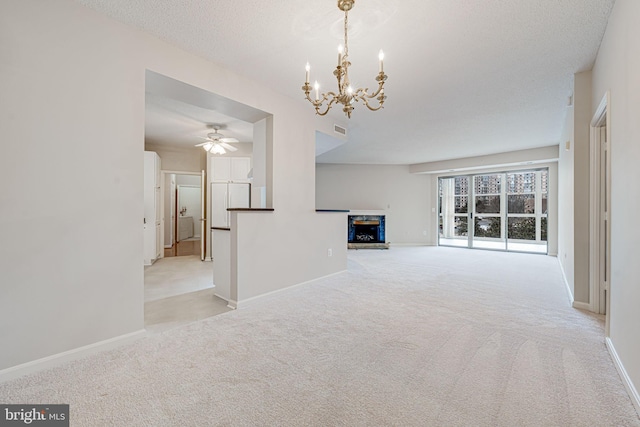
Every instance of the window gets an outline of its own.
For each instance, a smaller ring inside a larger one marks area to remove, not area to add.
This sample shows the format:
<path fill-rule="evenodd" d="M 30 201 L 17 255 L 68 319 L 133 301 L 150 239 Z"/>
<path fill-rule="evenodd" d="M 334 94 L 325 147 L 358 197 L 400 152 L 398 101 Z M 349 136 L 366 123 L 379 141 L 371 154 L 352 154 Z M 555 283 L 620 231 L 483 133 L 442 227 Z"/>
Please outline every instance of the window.
<path fill-rule="evenodd" d="M 516 171 L 501 173 L 439 178 L 439 244 L 494 249 L 547 253 L 548 187 L 549 180 L 548 169 Z"/>

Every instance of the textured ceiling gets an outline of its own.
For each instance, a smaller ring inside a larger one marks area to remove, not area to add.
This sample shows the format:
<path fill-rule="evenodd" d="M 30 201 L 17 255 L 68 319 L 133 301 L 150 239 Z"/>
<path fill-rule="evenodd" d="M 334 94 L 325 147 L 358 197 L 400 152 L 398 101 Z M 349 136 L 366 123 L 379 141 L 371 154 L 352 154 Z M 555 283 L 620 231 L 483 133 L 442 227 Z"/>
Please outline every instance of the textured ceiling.
<path fill-rule="evenodd" d="M 145 142 L 160 145 L 192 147 L 196 144 L 203 142 L 202 138 L 213 131 L 211 126 L 217 126 L 225 137 L 235 137 L 241 142 L 253 142 L 253 124 L 239 120 L 209 109 L 200 107 L 151 93 L 146 93 L 145 123 Z"/>
<path fill-rule="evenodd" d="M 385 71 L 389 78 L 384 90 L 388 97 L 383 110 L 371 113 L 358 103 L 350 121 L 346 119 L 339 108 L 332 114 L 349 128 L 349 142 L 318 157 L 318 162 L 408 164 L 495 153 L 558 144 L 574 73 L 590 69 L 597 53 L 614 0 L 358 0 L 349 15 L 351 27 L 349 35 L 352 80 L 355 86 L 373 87 L 377 70 L 377 51 L 385 50 Z M 335 0 L 192 0 L 180 2 L 173 0 L 76 0 L 81 3 L 256 80 L 296 100 L 313 115 L 313 109 L 303 98 L 304 63 L 311 62 L 311 80 L 318 80 L 325 91 L 335 88 L 332 72 L 336 61 L 336 47 L 341 41 L 343 14 L 337 9 Z"/>

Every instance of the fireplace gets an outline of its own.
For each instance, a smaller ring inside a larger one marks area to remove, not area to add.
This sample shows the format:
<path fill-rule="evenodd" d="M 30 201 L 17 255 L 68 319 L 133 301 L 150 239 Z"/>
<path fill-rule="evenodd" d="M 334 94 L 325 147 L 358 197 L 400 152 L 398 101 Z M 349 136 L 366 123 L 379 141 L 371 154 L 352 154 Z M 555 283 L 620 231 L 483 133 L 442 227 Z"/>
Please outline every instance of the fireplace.
<path fill-rule="evenodd" d="M 389 248 L 385 240 L 385 215 L 348 215 L 348 248 Z"/>

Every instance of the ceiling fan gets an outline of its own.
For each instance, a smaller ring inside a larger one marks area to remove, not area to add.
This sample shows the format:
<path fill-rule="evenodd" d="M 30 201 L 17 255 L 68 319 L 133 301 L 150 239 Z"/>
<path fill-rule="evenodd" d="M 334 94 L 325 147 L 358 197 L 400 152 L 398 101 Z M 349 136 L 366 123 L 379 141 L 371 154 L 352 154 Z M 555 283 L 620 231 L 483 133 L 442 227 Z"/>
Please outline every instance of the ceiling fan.
<path fill-rule="evenodd" d="M 220 128 L 217 126 L 212 126 L 214 132 L 207 133 L 207 137 L 199 137 L 205 140 L 205 142 L 196 145 L 196 147 L 203 147 L 204 150 L 216 154 L 224 154 L 226 153 L 225 149 L 231 152 L 237 151 L 237 148 L 229 144 L 232 143 L 236 143 L 240 141 L 235 138 L 230 137 L 226 137 L 222 134 L 218 132 Z"/>

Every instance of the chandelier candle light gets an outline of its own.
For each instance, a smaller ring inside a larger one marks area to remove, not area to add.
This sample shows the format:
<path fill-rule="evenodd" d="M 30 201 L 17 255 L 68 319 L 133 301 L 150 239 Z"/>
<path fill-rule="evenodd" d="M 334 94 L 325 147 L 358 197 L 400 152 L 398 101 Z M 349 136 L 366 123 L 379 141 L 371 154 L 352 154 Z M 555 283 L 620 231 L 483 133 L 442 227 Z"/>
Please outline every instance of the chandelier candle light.
<path fill-rule="evenodd" d="M 339 9 L 345 12 L 344 23 L 344 48 L 341 44 L 338 48 L 338 64 L 333 73 L 337 79 L 338 85 L 338 93 L 331 92 L 323 93 L 319 93 L 319 85 L 317 81 L 314 83 L 315 99 L 311 99 L 310 94 L 312 87 L 309 82 L 310 78 L 310 66 L 308 62 L 306 65 L 305 83 L 302 87 L 306 97 L 314 106 L 317 114 L 322 116 L 326 115 L 334 103 L 339 103 L 343 105 L 343 110 L 350 119 L 354 108 L 353 104 L 361 100 L 369 110 L 376 111 L 383 108 L 383 104 L 386 97 L 384 94 L 384 84 L 388 76 L 384 75 L 383 63 L 384 55 L 381 49 L 379 53 L 379 72 L 376 78 L 378 85 L 377 89 L 373 94 L 368 94 L 368 88 L 359 88 L 354 90 L 350 84 L 348 71 L 351 64 L 348 57 L 348 11 L 353 8 L 355 0 L 338 0 L 337 4 Z M 378 106 L 372 106 L 369 100 L 374 98 L 378 100 Z M 328 100 L 326 107 L 322 105 Z M 325 109 L 321 113 L 321 107 Z"/>

